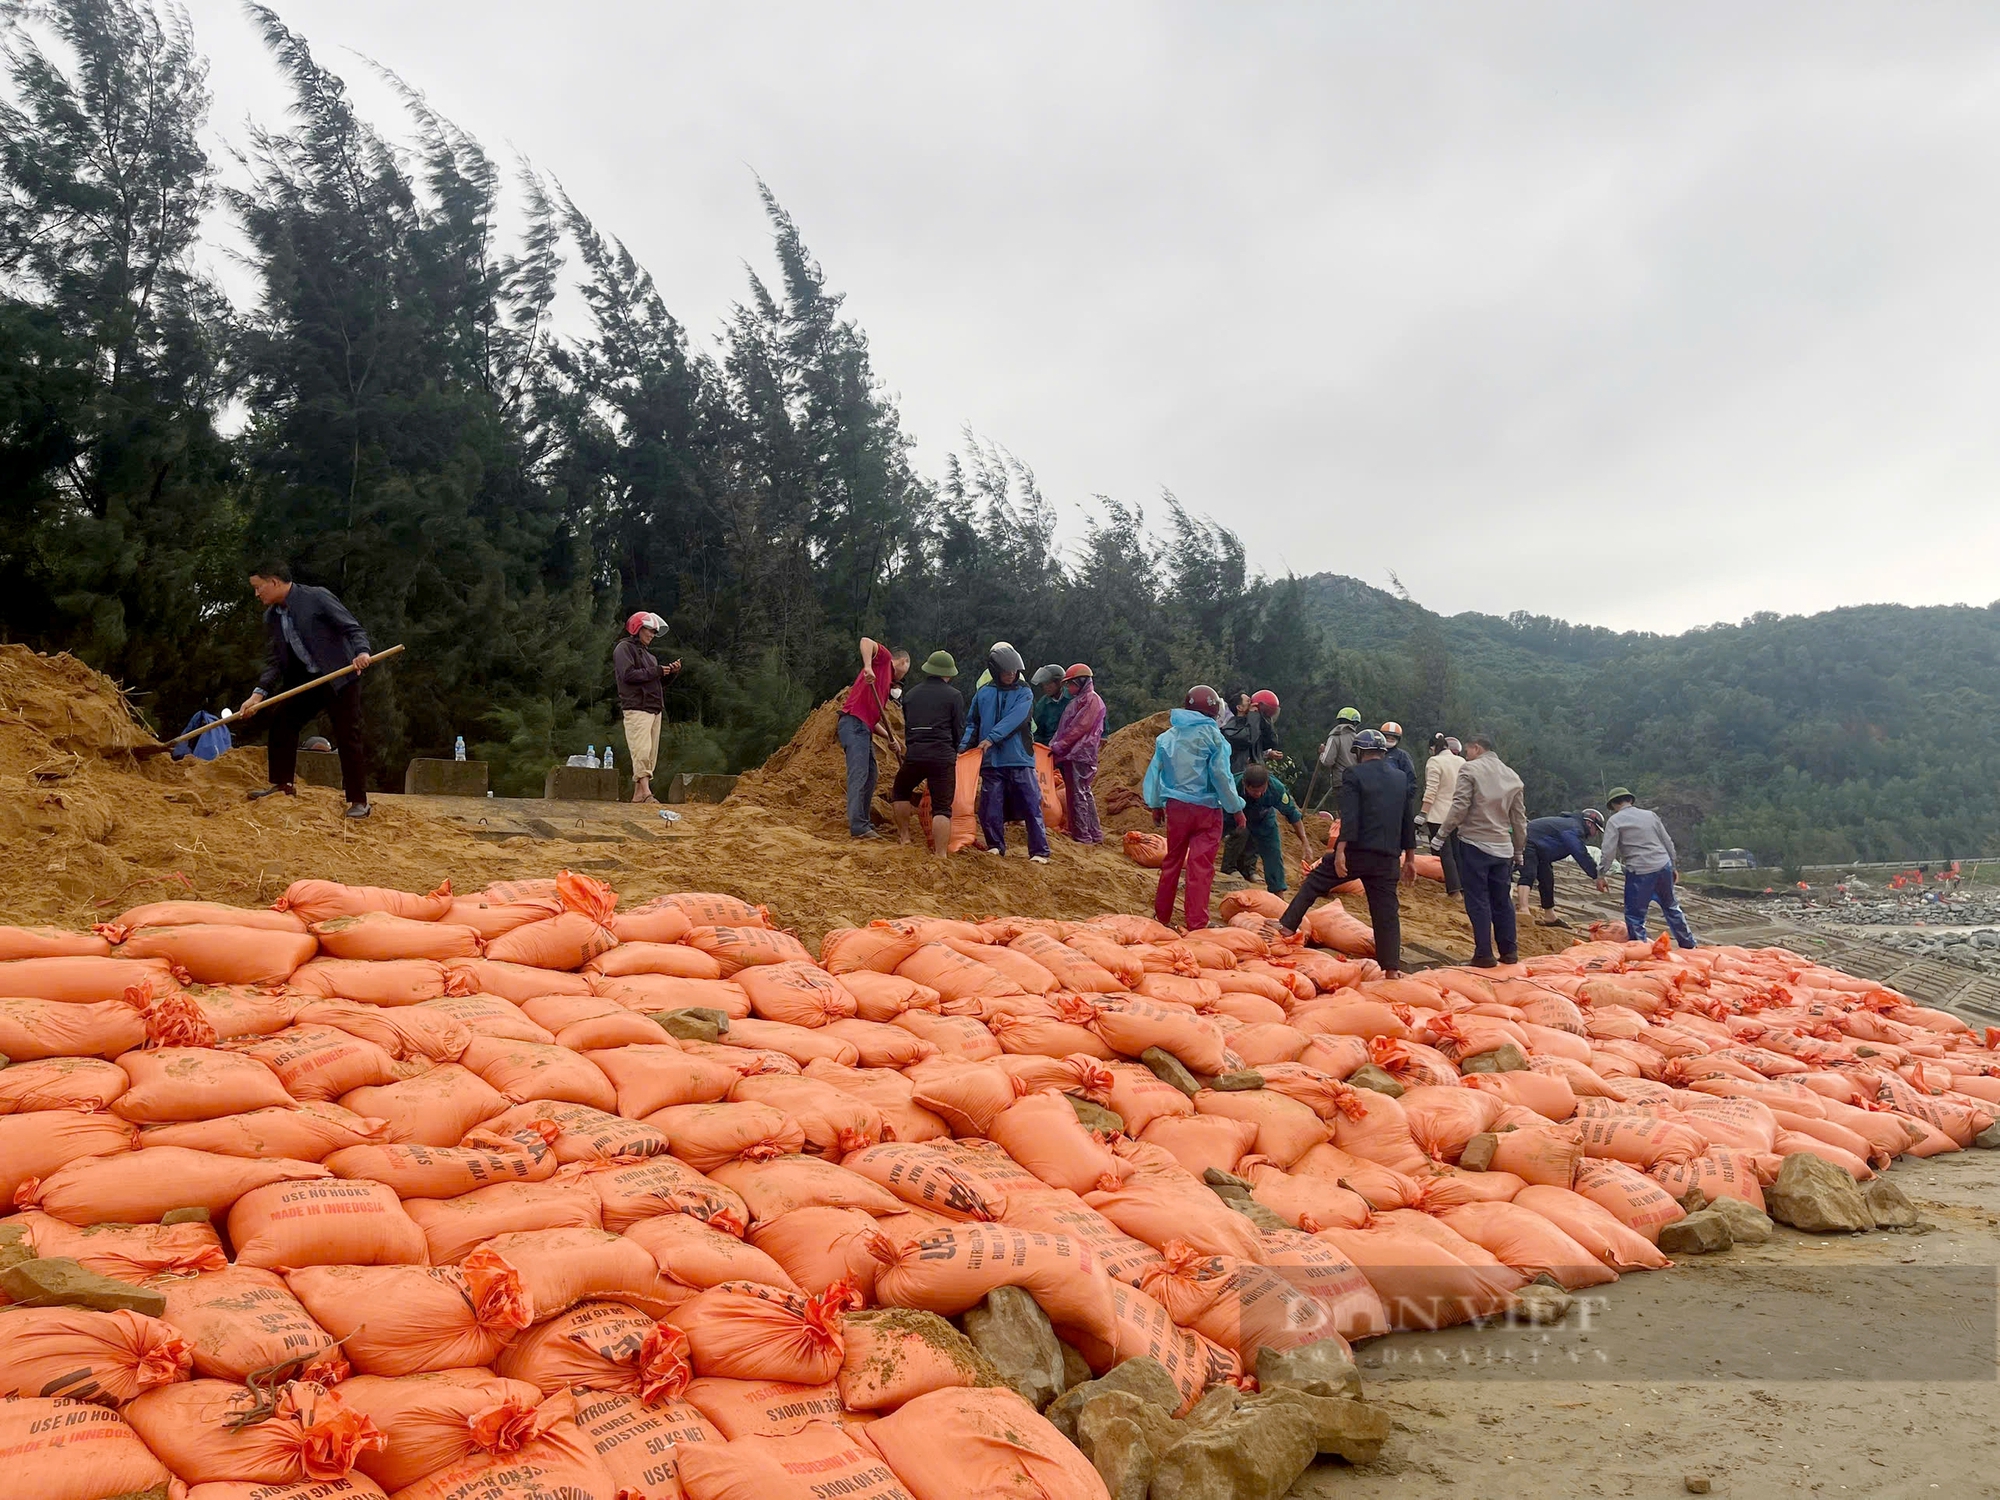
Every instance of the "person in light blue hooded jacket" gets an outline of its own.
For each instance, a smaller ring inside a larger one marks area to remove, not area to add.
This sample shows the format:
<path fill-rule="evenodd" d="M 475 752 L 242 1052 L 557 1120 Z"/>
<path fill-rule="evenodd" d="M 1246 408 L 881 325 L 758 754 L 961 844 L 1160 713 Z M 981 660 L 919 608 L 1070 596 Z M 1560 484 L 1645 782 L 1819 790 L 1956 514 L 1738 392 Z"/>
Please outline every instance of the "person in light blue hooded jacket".
<path fill-rule="evenodd" d="M 1186 873 L 1184 912 L 1188 932 L 1208 926 L 1209 900 L 1225 821 L 1241 827 L 1244 804 L 1230 771 L 1230 748 L 1217 723 L 1223 702 L 1212 686 L 1198 685 L 1190 689 L 1182 707 L 1171 712 L 1169 729 L 1159 735 L 1142 786 L 1142 798 L 1153 813 L 1155 824 L 1166 829 L 1167 851 L 1155 897 L 1156 920 L 1170 926 L 1183 867 Z"/>

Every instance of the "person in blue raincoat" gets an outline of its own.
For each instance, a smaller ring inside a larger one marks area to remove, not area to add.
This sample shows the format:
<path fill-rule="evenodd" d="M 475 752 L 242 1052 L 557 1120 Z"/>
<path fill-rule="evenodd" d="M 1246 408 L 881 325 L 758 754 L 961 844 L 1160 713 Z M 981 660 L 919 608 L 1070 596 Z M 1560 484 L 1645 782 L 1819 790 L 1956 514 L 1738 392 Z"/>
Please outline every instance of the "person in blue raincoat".
<path fill-rule="evenodd" d="M 1207 927 L 1215 866 L 1225 823 L 1242 826 L 1244 801 L 1230 772 L 1230 748 L 1217 723 L 1223 701 L 1211 686 L 1197 685 L 1188 692 L 1183 707 L 1171 711 L 1169 729 L 1157 737 L 1154 753 L 1142 783 L 1142 796 L 1157 825 L 1166 828 L 1167 852 L 1155 896 L 1155 916 L 1164 925 L 1170 925 L 1183 868 L 1186 873 L 1184 912 L 1187 931 Z"/>
<path fill-rule="evenodd" d="M 977 745 L 982 752 L 977 817 L 989 854 L 1005 854 L 1005 824 L 1010 821 L 1025 821 L 1031 861 L 1048 863 L 1049 847 L 1034 753 L 1033 724 L 1034 689 L 1024 680 L 1022 658 L 1011 645 L 998 642 L 989 654 L 988 665 L 991 680 L 979 687 L 972 700 L 959 750 L 961 754 Z"/>

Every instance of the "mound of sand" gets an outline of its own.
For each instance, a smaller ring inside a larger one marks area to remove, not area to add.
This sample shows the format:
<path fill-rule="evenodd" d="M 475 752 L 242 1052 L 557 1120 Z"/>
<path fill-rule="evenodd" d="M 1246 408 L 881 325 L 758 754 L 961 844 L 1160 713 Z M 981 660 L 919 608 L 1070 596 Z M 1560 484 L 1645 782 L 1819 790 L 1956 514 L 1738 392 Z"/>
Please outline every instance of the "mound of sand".
<path fill-rule="evenodd" d="M 809 715 L 790 740 L 757 769 L 742 773 L 725 804 L 741 810 L 768 809 L 807 817 L 845 831 L 845 756 L 836 732 L 845 695 L 824 702 Z M 889 790 L 899 760 L 880 733 L 875 739 L 878 770 L 877 823 L 890 824 Z M 891 703 L 884 720 L 900 744 L 903 722 L 899 705 Z"/>
<path fill-rule="evenodd" d="M 1094 848 L 1055 837 L 1050 865 L 1033 866 L 1018 843 L 1005 860 L 968 852 L 940 864 L 892 840 L 851 841 L 844 826 L 844 765 L 832 727 L 838 706 L 825 704 L 748 785 L 722 806 L 685 805 L 670 826 L 653 809 L 378 796 L 370 820 L 350 822 L 337 790 L 301 787 L 299 797 L 248 802 L 244 794 L 265 780 L 262 748 L 238 748 L 210 763 L 133 753 L 154 743 L 112 682 L 76 660 L 0 644 L 0 835 L 9 857 L 0 864 L 0 923 L 79 925 L 169 894 L 255 905 L 273 900 L 294 878 L 317 877 L 426 891 L 448 877 L 461 892 L 564 867 L 589 871 L 635 900 L 668 890 L 715 889 L 768 905 L 775 919 L 815 945 L 826 930 L 902 913 L 974 918 L 1016 913 L 1076 920 L 1108 911 L 1149 911 L 1157 877 L 1126 860 L 1116 837 Z M 1405 929 L 1411 939 L 1462 957 L 1470 948 L 1462 912 L 1435 887 L 1422 882 L 1405 900 Z M 1550 930 L 1524 928 L 1524 952 L 1550 951 Z"/>

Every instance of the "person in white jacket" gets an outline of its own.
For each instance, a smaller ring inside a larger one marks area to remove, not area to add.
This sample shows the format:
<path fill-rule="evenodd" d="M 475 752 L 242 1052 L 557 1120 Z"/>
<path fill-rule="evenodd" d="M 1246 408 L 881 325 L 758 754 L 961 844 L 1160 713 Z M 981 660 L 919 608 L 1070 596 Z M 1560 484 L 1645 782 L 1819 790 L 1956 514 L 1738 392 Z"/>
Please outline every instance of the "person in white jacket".
<path fill-rule="evenodd" d="M 1421 815 L 1430 848 L 1441 857 L 1446 895 L 1457 896 L 1461 890 L 1454 841 L 1443 836 L 1441 830 L 1450 812 L 1459 774 L 1465 764 L 1456 740 L 1440 732 L 1433 735 L 1425 768 Z"/>

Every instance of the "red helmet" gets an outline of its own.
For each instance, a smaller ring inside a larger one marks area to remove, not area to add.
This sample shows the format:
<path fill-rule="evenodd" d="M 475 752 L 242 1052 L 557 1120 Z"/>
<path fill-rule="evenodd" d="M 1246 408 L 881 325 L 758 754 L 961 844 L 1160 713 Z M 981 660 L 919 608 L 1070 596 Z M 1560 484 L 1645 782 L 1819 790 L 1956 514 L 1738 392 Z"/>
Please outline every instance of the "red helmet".
<path fill-rule="evenodd" d="M 1212 719 L 1218 718 L 1223 706 L 1221 698 L 1214 688 L 1203 684 L 1198 684 L 1189 690 L 1183 704 L 1184 708 L 1204 715 Z"/>
<path fill-rule="evenodd" d="M 1093 678 L 1093 672 L 1088 664 L 1080 662 L 1070 666 L 1064 674 L 1064 681 L 1072 681 L 1082 679 L 1087 680 Z"/>
<path fill-rule="evenodd" d="M 1251 704 L 1262 711 L 1266 717 L 1276 717 L 1280 710 L 1280 701 L 1275 693 L 1269 690 L 1261 690 L 1251 695 Z"/>
<path fill-rule="evenodd" d="M 634 637 L 643 629 L 650 628 L 657 632 L 666 630 L 666 622 L 659 615 L 645 611 L 640 611 L 631 615 L 626 622 L 627 634 Z"/>

